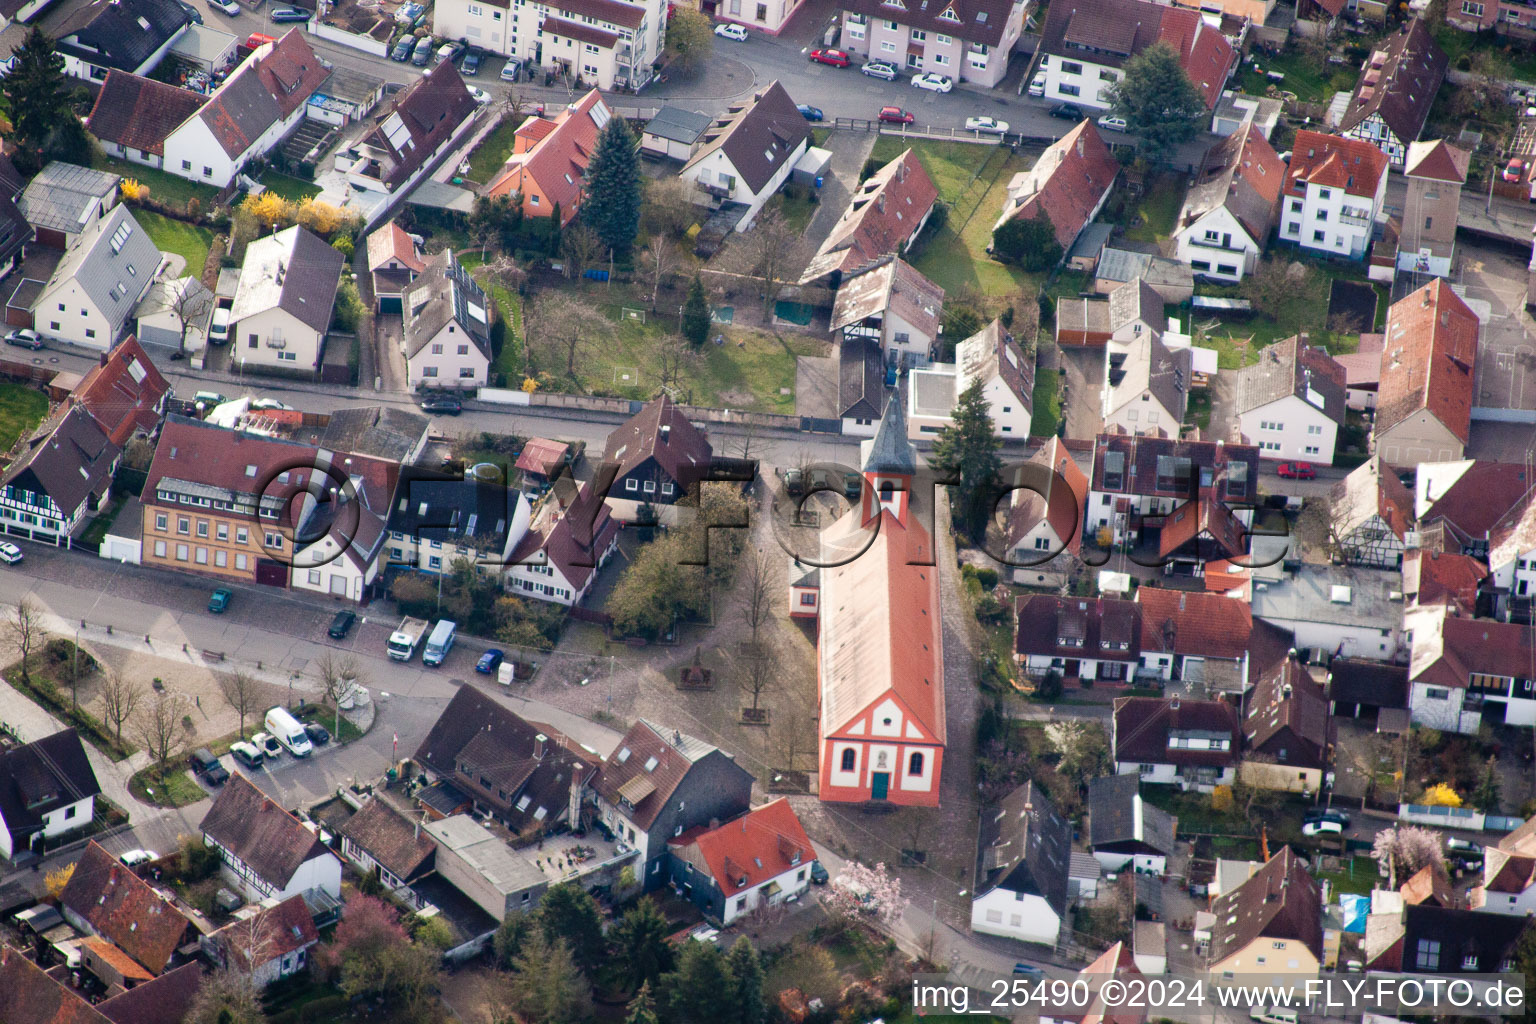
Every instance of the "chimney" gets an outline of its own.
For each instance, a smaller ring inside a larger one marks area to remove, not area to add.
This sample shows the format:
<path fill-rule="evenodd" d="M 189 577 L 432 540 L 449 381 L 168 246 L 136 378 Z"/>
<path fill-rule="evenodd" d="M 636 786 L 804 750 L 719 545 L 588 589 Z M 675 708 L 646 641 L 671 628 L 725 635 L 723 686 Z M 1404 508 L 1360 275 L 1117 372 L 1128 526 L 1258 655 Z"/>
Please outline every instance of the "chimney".
<path fill-rule="evenodd" d="M 535 736 L 534 749 L 534 756 L 535 760 L 542 760 L 544 755 L 547 738 L 544 734 L 540 733 Z"/>
<path fill-rule="evenodd" d="M 658 436 L 660 443 L 664 444 L 668 443 L 670 431 L 670 425 L 663 425 L 659 427 Z"/>
<path fill-rule="evenodd" d="M 674 746 L 680 747 L 682 742 L 682 737 L 680 731 L 674 729 L 673 742 Z"/>
<path fill-rule="evenodd" d="M 108 363 L 108 354 L 104 352 L 99 355 L 99 365 L 104 368 Z"/>
<path fill-rule="evenodd" d="M 710 830 L 714 830 L 719 828 L 720 822 L 717 817 L 711 817 L 708 824 Z"/>

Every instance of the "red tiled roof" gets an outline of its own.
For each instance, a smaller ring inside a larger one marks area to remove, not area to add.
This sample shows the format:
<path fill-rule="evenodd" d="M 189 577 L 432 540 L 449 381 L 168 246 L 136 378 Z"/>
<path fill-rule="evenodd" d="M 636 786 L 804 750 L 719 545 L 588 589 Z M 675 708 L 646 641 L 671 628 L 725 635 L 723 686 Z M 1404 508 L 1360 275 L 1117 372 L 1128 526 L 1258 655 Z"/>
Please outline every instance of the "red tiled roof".
<path fill-rule="evenodd" d="M 1244 882 L 1231 891 L 1218 897 L 1211 906 L 1217 920 L 1211 934 L 1210 953 L 1213 964 L 1241 951 L 1259 938 L 1301 941 L 1321 961 L 1323 956 L 1322 905 L 1320 889 L 1308 870 L 1307 862 L 1296 854 L 1290 846 L 1285 846 Z"/>
<path fill-rule="evenodd" d="M 261 497 L 271 499 L 289 496 L 303 490 L 318 459 L 318 450 L 312 446 L 230 430 L 173 415 L 166 420 L 143 490 L 145 504 L 156 504 L 156 492 L 162 480 L 170 479 L 204 485 L 253 500 L 265 485 Z M 287 484 L 279 484 L 276 477 L 283 472 L 290 473 Z M 285 525 L 297 525 L 284 520 Z"/>
<path fill-rule="evenodd" d="M 662 396 L 648 403 L 637 413 L 610 433 L 606 441 L 604 461 L 618 464 L 618 478 L 628 474 L 647 458 L 653 456 L 664 472 L 684 491 L 706 475 L 712 458 L 712 449 L 707 438 L 668 397 Z M 665 442 L 660 439 L 662 427 L 668 428 Z"/>
<path fill-rule="evenodd" d="M 1450 615 L 1446 606 L 1438 605 L 1412 612 L 1412 620 L 1405 620 L 1405 627 L 1412 629 L 1413 641 L 1409 670 L 1410 681 L 1457 689 L 1466 689 L 1472 672 L 1515 677 L 1529 678 L 1536 658 L 1529 627 L 1486 619 L 1471 619 Z"/>
<path fill-rule="evenodd" d="M 1016 544 L 1044 517 L 1070 554 L 1078 555 L 1081 548 L 1082 521 L 1089 488 L 1087 478 L 1057 437 L 1053 437 L 1028 461 L 1053 469 L 1046 497 L 1034 490 L 1022 489 L 1014 490 L 1014 500 L 1009 515 L 1008 526 L 1010 543 Z"/>
<path fill-rule="evenodd" d="M 1032 218 L 1042 208 L 1050 218 L 1058 241 L 1065 250 L 1071 246 L 1119 175 L 1120 166 L 1091 120 L 1086 119 L 1046 150 L 1032 168 L 1015 179 L 1023 188 L 1017 194 L 1011 182 L 1009 204 L 1018 203 L 1005 212 L 1006 219 L 1018 217 Z"/>
<path fill-rule="evenodd" d="M 395 222 L 391 221 L 368 236 L 368 258 L 370 271 L 377 270 L 393 259 L 418 274 L 424 272 L 426 264 L 417 252 L 414 239 Z"/>
<path fill-rule="evenodd" d="M 1135 600 L 1142 608 L 1143 624 L 1143 649 L 1168 652 L 1181 655 L 1239 660 L 1247 653 L 1250 633 L 1253 627 L 1251 607 L 1244 601 L 1211 593 L 1180 591 L 1144 586 L 1138 589 Z M 1207 563 L 1207 575 L 1216 563 Z"/>
<path fill-rule="evenodd" d="M 532 438 L 526 442 L 516 462 L 516 468 L 522 471 L 536 473 L 549 478 L 554 477 L 570 446 L 563 442 L 541 438 Z"/>
<path fill-rule="evenodd" d="M 1462 615 L 1469 616 L 1475 615 L 1476 599 L 1479 584 L 1488 574 L 1488 565 L 1472 556 L 1448 553 L 1439 554 L 1421 550 L 1410 550 L 1404 553 L 1403 567 L 1404 591 L 1420 604 L 1448 603 Z"/>
<path fill-rule="evenodd" d="M 60 897 L 60 903 L 88 922 L 97 933 L 113 942 L 152 974 L 162 971 L 178 947 L 191 923 L 176 907 L 93 840 L 88 845 Z"/>
<path fill-rule="evenodd" d="M 84 407 L 113 444 L 121 447 L 137 432 L 152 434 L 160 424 L 163 400 L 169 389 L 169 384 L 156 368 L 134 336 L 130 335 L 108 354 L 104 355 L 72 392 L 71 399 Z"/>
<path fill-rule="evenodd" d="M 1308 183 L 1342 189 L 1353 196 L 1374 199 L 1379 181 L 1389 170 L 1389 160 L 1381 150 L 1367 142 L 1305 130 L 1297 132 L 1292 148 L 1292 155 L 1286 178 L 1286 193 L 1303 197 Z"/>
<path fill-rule="evenodd" d="M 276 102 L 284 119 L 307 102 L 311 95 L 324 83 L 331 73 L 310 46 L 300 28 L 293 28 L 276 41 L 272 49 L 257 65 L 258 77 Z"/>
<path fill-rule="evenodd" d="M 1443 139 L 1412 142 L 1408 147 L 1404 171 L 1405 176 L 1426 178 L 1461 184 L 1466 183 L 1470 159 L 1470 151 L 1453 146 Z"/>
<path fill-rule="evenodd" d="M 1159 540 L 1160 557 L 1166 558 L 1198 537 L 1209 537 L 1229 560 L 1245 553 L 1245 529 L 1226 503 L 1208 495 L 1189 500 L 1164 517 Z"/>
<path fill-rule="evenodd" d="M 109 966 L 125 980 L 132 982 L 150 980 L 153 976 L 133 959 L 106 940 L 94 936 L 85 938 L 82 944 L 90 950 L 92 954 Z"/>
<path fill-rule="evenodd" d="M 19 951 L 4 943 L 0 943 L 0 1015 L 3 1024 L 111 1024 L 108 1018 L 48 975 Z"/>
<path fill-rule="evenodd" d="M 1016 654 L 1076 658 L 1087 652 L 1100 661 L 1136 662 L 1141 654 L 1143 625 L 1141 610 L 1133 601 L 1117 598 L 1066 598 L 1035 594 L 1019 596 L 1015 608 L 1016 625 L 1014 649 Z"/>
<path fill-rule="evenodd" d="M 1149 763 L 1223 767 L 1239 762 L 1240 734 L 1238 715 L 1233 705 L 1224 701 L 1145 697 L 1119 697 L 1113 703 L 1113 725 L 1114 758 L 1118 762 Z M 1171 731 L 1188 730 L 1230 734 L 1229 750 L 1170 749 L 1168 742 Z"/>
<path fill-rule="evenodd" d="M 580 590 L 596 570 L 597 560 L 613 541 L 620 528 L 600 494 L 595 496 L 590 483 L 584 484 L 569 508 L 561 511 L 547 510 L 532 525 L 511 556 L 512 563 L 531 561 L 540 550 L 574 588 Z M 583 507 L 595 501 L 598 505 L 595 516 L 584 513 Z M 590 522 L 592 540 L 588 544 L 580 534 Z"/>
<path fill-rule="evenodd" d="M 1525 499 L 1532 485 L 1524 464 L 1479 460 L 1474 462 L 1441 494 L 1427 496 L 1432 502 L 1420 518 L 1421 524 L 1427 525 L 1443 520 L 1465 541 L 1487 539 L 1501 518 Z"/>
<path fill-rule="evenodd" d="M 91 134 L 102 141 L 157 155 L 163 155 L 165 138 L 208 102 L 206 96 L 151 79 L 112 69 L 103 82 L 87 121 Z"/>
<path fill-rule="evenodd" d="M 555 36 L 563 36 L 584 43 L 607 49 L 613 49 L 620 41 L 618 34 L 589 25 L 550 15 L 545 17 L 539 26 L 543 32 Z"/>
<path fill-rule="evenodd" d="M 281 957 L 313 945 L 320 940 L 313 919 L 302 895 L 294 895 L 246 920 L 232 922 L 214 934 L 232 963 L 240 970 L 248 972 Z"/>
<path fill-rule="evenodd" d="M 1417 139 L 1425 124 L 1437 93 L 1444 80 L 1449 63 L 1448 56 L 1435 42 L 1428 24 L 1423 18 L 1413 17 L 1401 30 L 1384 41 L 1379 49 L 1374 50 L 1364 65 L 1340 125 L 1340 130 L 1349 131 L 1376 114 L 1403 144 Z"/>
<path fill-rule="evenodd" d="M 296 818 L 270 799 L 242 775 L 236 774 L 227 782 L 200 825 L 204 836 L 217 842 L 246 864 L 264 881 L 280 888 L 286 886 L 301 866 L 310 859 L 328 855 L 327 847 Z"/>
<path fill-rule="evenodd" d="M 938 197 L 937 189 L 914 152 L 909 148 L 866 179 L 850 199 L 849 205 L 805 271 L 802 280 L 809 281 L 836 270 L 850 272 L 882 256 L 898 252 L 917 226 L 927 217 Z"/>
<path fill-rule="evenodd" d="M 752 888 L 799 866 L 808 867 L 816 855 L 808 837 L 787 800 L 781 797 L 714 829 L 702 827 L 689 830 L 667 844 L 682 852 L 694 845 L 724 895 L 728 898 L 743 890 Z"/>
<path fill-rule="evenodd" d="M 1233 64 L 1234 52 L 1230 43 L 1219 29 L 1206 24 L 1200 12 L 1184 8 L 1172 7 L 1163 9 L 1157 41 L 1171 46 L 1179 58 L 1179 63 L 1210 109 L 1214 109 Z"/>
<path fill-rule="evenodd" d="M 524 176 L 530 177 L 550 204 L 560 203 L 563 221 L 573 217 L 580 203 L 584 173 L 596 148 L 600 120 L 607 121 L 608 109 L 599 92 L 595 88 L 551 119 L 532 117 L 519 128 L 517 149 L 486 192 L 493 197 L 528 190 L 523 181 Z M 594 111 L 600 107 L 601 111 L 594 118 Z"/>
<path fill-rule="evenodd" d="M 99 1003 L 97 1009 L 114 1024 L 163 1024 L 184 1020 L 191 1003 L 201 986 L 203 975 L 203 965 L 195 962 L 186 964 Z"/>
<path fill-rule="evenodd" d="M 1293 658 L 1288 658 L 1278 666 L 1260 676 L 1251 693 L 1245 727 L 1248 749 L 1274 758 L 1275 763 L 1301 768 L 1326 768 L 1334 734 L 1328 699 L 1301 663 Z"/>
<path fill-rule="evenodd" d="M 1377 437 L 1421 411 L 1427 411 L 1464 443 L 1469 436 L 1479 324 L 1477 316 L 1446 282 L 1439 278 L 1394 304 L 1389 308 L 1374 431 Z"/>

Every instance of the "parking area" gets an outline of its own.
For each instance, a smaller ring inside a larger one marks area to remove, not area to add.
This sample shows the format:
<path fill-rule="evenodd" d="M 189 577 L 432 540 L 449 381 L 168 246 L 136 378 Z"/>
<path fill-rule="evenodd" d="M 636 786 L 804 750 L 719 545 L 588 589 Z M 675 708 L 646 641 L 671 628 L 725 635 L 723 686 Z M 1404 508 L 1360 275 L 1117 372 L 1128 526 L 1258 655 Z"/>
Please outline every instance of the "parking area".
<path fill-rule="evenodd" d="M 1482 458 L 1523 459 L 1536 436 L 1536 325 L 1524 308 L 1527 277 L 1527 260 L 1499 247 L 1460 245 L 1458 291 L 1482 320 L 1475 372 L 1474 424 L 1467 455 Z"/>
<path fill-rule="evenodd" d="M 1102 424 L 1102 419 L 1099 399 L 1104 379 L 1104 351 L 1100 349 L 1065 348 L 1060 350 L 1060 361 L 1062 376 L 1062 406 L 1066 437 L 1084 439 L 1096 436 Z"/>

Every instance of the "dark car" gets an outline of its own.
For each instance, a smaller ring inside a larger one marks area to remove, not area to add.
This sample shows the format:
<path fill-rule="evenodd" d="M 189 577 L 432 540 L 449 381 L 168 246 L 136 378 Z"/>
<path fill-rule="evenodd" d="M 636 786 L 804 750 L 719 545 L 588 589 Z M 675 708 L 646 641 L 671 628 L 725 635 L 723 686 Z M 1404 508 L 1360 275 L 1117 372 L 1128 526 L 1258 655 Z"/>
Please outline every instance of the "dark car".
<path fill-rule="evenodd" d="M 203 18 L 200 12 L 190 4 L 186 3 L 179 4 L 187 14 L 193 24 L 200 25 L 204 24 Z"/>
<path fill-rule="evenodd" d="M 453 415 L 459 415 L 462 410 L 462 402 L 458 397 L 450 395 L 426 396 L 421 401 L 420 406 L 422 410 L 431 413 Z"/>
<path fill-rule="evenodd" d="M 390 54 L 390 59 L 399 62 L 405 62 L 409 60 L 416 42 L 414 36 L 406 35 L 397 42 Z"/>
<path fill-rule="evenodd" d="M 1308 462 L 1285 462 L 1278 466 L 1276 472 L 1279 477 L 1289 479 L 1308 480 L 1316 478 L 1317 474 L 1315 466 Z"/>
<path fill-rule="evenodd" d="M 325 727 L 315 722 L 310 722 L 303 725 L 305 733 L 313 745 L 320 746 L 327 744 L 330 739 L 330 734 Z"/>
<path fill-rule="evenodd" d="M 270 20 L 275 23 L 296 22 L 306 22 L 312 17 L 312 12 L 302 9 L 290 7 L 288 8 L 277 8 L 270 12 Z"/>
<path fill-rule="evenodd" d="M 857 501 L 862 491 L 862 478 L 860 474 L 854 473 L 846 473 L 844 476 L 844 494 L 847 499 L 851 501 Z"/>
<path fill-rule="evenodd" d="M 879 111 L 878 120 L 883 123 L 906 124 L 912 124 L 915 119 L 913 114 L 897 106 L 885 106 Z"/>
<path fill-rule="evenodd" d="M 804 104 L 798 104 L 797 108 L 801 114 L 806 120 L 814 122 L 820 122 L 824 120 L 824 113 L 820 108 Z"/>
<path fill-rule="evenodd" d="M 813 884 L 818 885 L 824 885 L 828 883 L 830 876 L 826 868 L 818 860 L 812 862 L 810 873 L 810 879 Z"/>
<path fill-rule="evenodd" d="M 804 482 L 802 470 L 796 468 L 787 469 L 783 476 L 786 493 L 792 497 L 798 497 L 804 493 Z"/>
<path fill-rule="evenodd" d="M 1033 965 L 1017 961 L 1013 968 L 1013 975 L 1036 976 L 1044 976 L 1044 971 L 1040 968 Z"/>
<path fill-rule="evenodd" d="M 1053 117 L 1076 121 L 1082 120 L 1084 115 L 1080 107 L 1070 103 L 1063 103 L 1051 107 L 1048 113 Z"/>
<path fill-rule="evenodd" d="M 195 750 L 189 757 L 189 765 L 197 775 L 201 776 L 211 785 L 215 786 L 224 784 L 229 779 L 229 774 L 217 757 L 216 758 L 207 747 Z"/>
<path fill-rule="evenodd" d="M 504 652 L 497 649 L 489 649 L 478 660 L 475 667 L 476 672 L 482 674 L 494 674 L 504 659 Z"/>
<path fill-rule="evenodd" d="M 481 55 L 476 51 L 470 51 L 464 58 L 460 67 L 461 74 L 468 76 L 473 76 L 477 74 L 481 63 Z"/>
<path fill-rule="evenodd" d="M 355 624 L 357 617 L 355 613 L 349 610 L 342 610 L 337 612 L 328 630 L 328 634 L 331 638 L 338 639 L 344 638 Z"/>

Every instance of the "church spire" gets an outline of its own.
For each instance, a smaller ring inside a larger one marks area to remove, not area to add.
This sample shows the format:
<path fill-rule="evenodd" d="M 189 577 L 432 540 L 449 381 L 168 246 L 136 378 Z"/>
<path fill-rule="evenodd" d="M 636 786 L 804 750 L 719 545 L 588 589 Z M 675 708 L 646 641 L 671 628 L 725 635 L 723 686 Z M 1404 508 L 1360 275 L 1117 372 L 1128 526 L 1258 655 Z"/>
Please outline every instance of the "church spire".
<path fill-rule="evenodd" d="M 860 449 L 863 473 L 867 476 L 872 474 L 913 476 L 916 469 L 915 450 L 908 439 L 906 418 L 899 389 L 892 391 L 874 437 L 861 443 Z"/>

